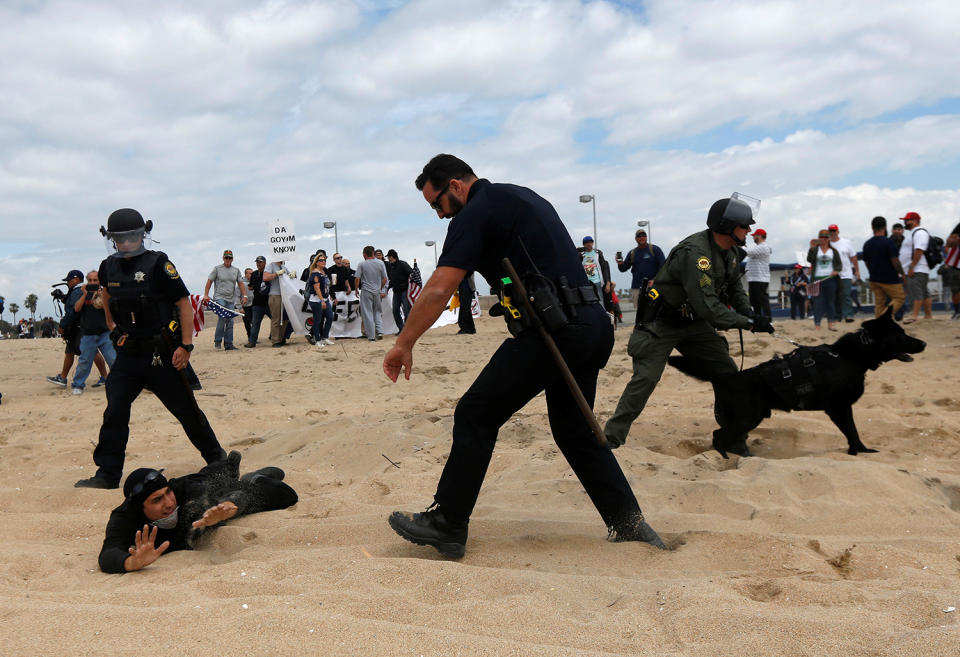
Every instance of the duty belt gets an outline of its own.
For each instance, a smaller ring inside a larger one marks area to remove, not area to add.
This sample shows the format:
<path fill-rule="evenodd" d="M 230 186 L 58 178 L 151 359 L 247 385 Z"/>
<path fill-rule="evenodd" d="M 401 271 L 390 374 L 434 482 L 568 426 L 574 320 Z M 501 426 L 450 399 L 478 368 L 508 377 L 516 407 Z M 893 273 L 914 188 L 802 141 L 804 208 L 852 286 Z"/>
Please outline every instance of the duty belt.
<path fill-rule="evenodd" d="M 558 288 L 563 296 L 564 305 L 569 306 L 585 305 L 602 302 L 594 285 L 573 288 L 563 287 Z"/>

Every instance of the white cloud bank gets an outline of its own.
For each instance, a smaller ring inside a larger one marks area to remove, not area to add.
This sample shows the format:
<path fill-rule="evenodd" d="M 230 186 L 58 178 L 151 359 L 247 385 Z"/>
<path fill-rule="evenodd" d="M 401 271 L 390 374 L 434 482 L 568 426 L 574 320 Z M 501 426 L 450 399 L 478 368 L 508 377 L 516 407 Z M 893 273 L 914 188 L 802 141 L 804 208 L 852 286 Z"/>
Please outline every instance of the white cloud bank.
<path fill-rule="evenodd" d="M 445 231 L 413 188 L 412 180 L 427 158 L 440 151 L 459 153 L 483 176 L 530 186 L 554 202 L 576 239 L 592 229 L 590 207 L 576 202 L 581 193 L 597 194 L 598 244 L 608 252 L 629 248 L 637 218 L 652 220 L 654 240 L 666 247 L 701 226 L 709 203 L 738 189 L 764 199 L 760 219 L 777 254 L 793 254 L 820 225 L 836 222 L 851 239 L 866 238 L 870 217 L 918 210 L 937 235 L 956 224 L 960 190 L 949 184 L 960 160 L 960 115 L 954 113 L 960 72 L 953 27 L 960 23 L 960 6 L 950 2 L 644 2 L 641 14 L 604 1 L 494 1 L 478 5 L 437 2 L 343 2 L 4 3 L 0 11 L 0 293 L 19 305 L 29 291 L 41 295 L 43 313 L 50 312 L 45 290 L 71 268 L 91 269 L 104 255 L 97 228 L 118 207 L 135 206 L 158 225 L 154 234 L 196 291 L 224 248 L 234 248 L 239 266 L 252 262 L 272 217 L 290 219 L 307 239 L 303 249 L 334 246 L 320 222 L 337 220 L 341 249 L 356 260 L 367 241 L 432 268 L 433 253 L 424 240 L 441 240 Z M 941 184 L 897 184 L 897 177 L 929 170 Z M 584 142 L 584 125 L 598 127 L 599 134 Z M 916 109 L 941 103 L 936 115 Z M 884 178 L 855 180 L 859 171 Z M 663 148 L 678 139 L 689 147 Z"/>

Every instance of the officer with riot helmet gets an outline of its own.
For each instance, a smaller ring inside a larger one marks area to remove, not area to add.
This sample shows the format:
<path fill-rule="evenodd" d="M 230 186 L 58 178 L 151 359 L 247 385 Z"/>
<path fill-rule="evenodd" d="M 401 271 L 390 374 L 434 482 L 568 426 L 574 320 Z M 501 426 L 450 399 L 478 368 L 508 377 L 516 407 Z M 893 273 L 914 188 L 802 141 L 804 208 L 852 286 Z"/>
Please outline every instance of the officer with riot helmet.
<path fill-rule="evenodd" d="M 716 201 L 708 211 L 707 230 L 697 232 L 681 241 L 670 253 L 657 275 L 655 286 L 640 298 L 635 329 L 628 343 L 628 353 L 633 359 L 633 375 L 622 394 L 615 411 L 603 429 L 608 442 L 615 447 L 624 444 L 631 425 L 641 412 L 659 380 L 672 350 L 676 348 L 687 358 L 701 361 L 718 372 L 737 372 L 737 366 L 730 356 L 727 341 L 716 330 L 733 328 L 772 333 L 774 329 L 768 318 L 754 315 L 741 283 L 737 247 L 744 245 L 754 219 L 750 198 L 735 194 L 730 198 Z M 740 454 L 748 454 L 744 435 L 743 442 L 729 447 L 728 451 Z"/>
<path fill-rule="evenodd" d="M 107 324 L 117 348 L 117 357 L 106 384 L 107 406 L 93 459 L 99 469 L 93 477 L 76 482 L 75 487 L 117 488 L 121 479 L 128 437 L 131 405 L 144 387 L 148 387 L 181 423 L 188 437 L 208 464 L 223 459 L 225 454 L 205 416 L 198 406 L 184 371 L 188 364 L 192 348 L 192 311 L 187 290 L 176 268 L 164 253 L 145 249 L 144 242 L 152 227 L 135 209 L 119 209 L 109 216 L 106 229 L 100 227 L 112 254 L 100 264 L 99 274 Z"/>
<path fill-rule="evenodd" d="M 416 187 L 440 218 L 452 218 L 437 269 L 421 291 L 393 347 L 384 358 L 383 370 L 395 382 L 402 370 L 410 378 L 413 344 L 435 321 L 466 274 L 476 271 L 502 288 L 509 288 L 503 259 L 507 257 L 522 277 L 540 281 L 564 293 L 563 314 L 549 332 L 587 403 L 592 406 L 599 369 L 605 365 L 613 346 L 613 329 L 594 287 L 589 284 L 574 244 L 552 205 L 530 189 L 478 179 L 469 165 L 452 155 L 442 154 L 431 159 L 416 180 Z M 539 331 L 507 321 L 514 336 L 503 343 L 455 407 L 452 446 L 430 508 L 420 513 L 393 512 L 388 521 L 397 534 L 416 544 L 432 546 L 448 557 L 464 556 L 468 525 L 502 424 L 540 392 L 545 393 L 552 436 L 606 524 L 611 541 L 643 541 L 660 548 L 665 547 L 659 536 L 645 521 L 638 504 L 612 451 L 597 442 Z M 506 297 L 500 306 L 515 309 Z"/>

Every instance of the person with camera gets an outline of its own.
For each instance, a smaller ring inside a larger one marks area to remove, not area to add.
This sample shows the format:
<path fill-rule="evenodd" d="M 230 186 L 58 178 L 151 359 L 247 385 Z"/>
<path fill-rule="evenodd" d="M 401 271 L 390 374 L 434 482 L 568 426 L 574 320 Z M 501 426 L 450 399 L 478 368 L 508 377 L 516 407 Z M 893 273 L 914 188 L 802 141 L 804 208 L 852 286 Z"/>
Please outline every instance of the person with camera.
<path fill-rule="evenodd" d="M 132 403 L 146 386 L 180 422 L 191 442 L 208 464 L 223 459 L 226 455 L 193 395 L 191 384 L 185 373 L 193 347 L 193 312 L 188 291 L 175 266 L 164 253 L 145 249 L 144 242 L 152 227 L 152 221 L 146 223 L 138 211 L 127 208 L 114 211 L 109 217 L 106 228 L 100 227 L 111 255 L 102 262 L 98 272 L 107 327 L 118 349 L 116 360 L 106 384 L 107 405 L 93 459 L 98 468 L 94 476 L 76 482 L 75 487 L 117 489 L 123 472 Z"/>
<path fill-rule="evenodd" d="M 599 370 L 606 364 L 614 342 L 613 328 L 593 286 L 589 283 L 571 237 L 551 204 L 528 188 L 479 179 L 467 164 L 453 155 L 439 154 L 427 163 L 414 184 L 439 218 L 451 218 L 438 267 L 422 289 L 398 338 L 383 360 L 383 372 L 394 382 L 402 372 L 410 379 L 413 346 L 446 308 L 448 301 L 466 275 L 475 271 L 501 286 L 507 274 L 501 261 L 506 256 L 526 280 L 539 280 L 570 293 L 562 308 L 567 322 L 550 333 L 589 405 L 593 403 Z M 606 525 L 610 541 L 643 541 L 659 548 L 666 548 L 657 533 L 649 526 L 612 451 L 598 443 L 538 329 L 513 326 L 516 335 L 504 341 L 455 407 L 452 445 L 431 506 L 422 513 L 393 512 L 388 523 L 402 538 L 420 545 L 430 545 L 446 556 L 457 558 L 464 556 L 469 522 L 495 446 L 500 427 L 539 393 L 545 390 L 549 421 L 554 439 Z"/>
<path fill-rule="evenodd" d="M 700 231 L 684 239 L 672 250 L 658 273 L 655 286 L 640 297 L 635 328 L 628 343 L 628 354 L 633 358 L 633 376 L 624 389 L 615 411 L 603 428 L 608 442 L 614 447 L 624 444 L 631 425 L 639 415 L 660 379 L 671 352 L 676 347 L 684 357 L 701 361 L 719 372 L 737 372 L 737 366 L 730 356 L 727 341 L 716 331 L 734 328 L 773 333 L 774 329 L 768 317 L 754 314 L 741 284 L 736 246 L 743 246 L 754 220 L 750 205 L 736 197 L 716 201 L 709 210 L 706 231 Z M 738 454 L 747 454 L 746 435 L 741 443 L 728 450 Z"/>
<path fill-rule="evenodd" d="M 63 280 L 67 284 L 68 291 L 65 295 L 60 289 L 54 289 L 51 293 L 52 297 L 63 304 L 64 314 L 59 324 L 58 331 L 65 342 L 64 358 L 61 372 L 54 376 L 46 376 L 47 381 L 54 384 L 66 388 L 68 381 L 68 376 L 76 357 L 80 355 L 80 343 L 82 336 L 79 320 L 79 314 L 76 308 L 77 301 L 81 298 L 83 290 L 79 285 L 84 279 L 83 271 L 72 269 Z M 100 374 L 100 380 L 93 386 L 98 387 L 104 385 L 107 375 L 106 364 L 99 352 L 94 357 L 94 362 Z"/>
<path fill-rule="evenodd" d="M 74 310 L 79 314 L 80 340 L 80 356 L 71 386 L 72 395 L 82 394 L 95 357 L 98 353 L 102 355 L 108 366 L 112 368 L 115 362 L 116 354 L 106 322 L 99 282 L 98 271 L 92 271 L 87 274 L 87 283 L 83 286 L 81 295 L 74 306 Z M 106 381 L 105 376 L 100 379 Z"/>

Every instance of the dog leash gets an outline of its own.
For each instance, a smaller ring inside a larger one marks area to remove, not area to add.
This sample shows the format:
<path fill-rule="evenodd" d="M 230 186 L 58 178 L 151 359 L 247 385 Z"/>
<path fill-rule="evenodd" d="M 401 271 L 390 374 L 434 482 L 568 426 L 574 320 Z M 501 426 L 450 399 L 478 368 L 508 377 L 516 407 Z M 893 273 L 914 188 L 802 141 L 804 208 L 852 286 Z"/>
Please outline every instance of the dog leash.
<path fill-rule="evenodd" d="M 789 343 L 797 347 L 802 346 L 800 343 L 791 339 L 774 332 L 774 333 L 770 334 L 774 337 Z"/>

